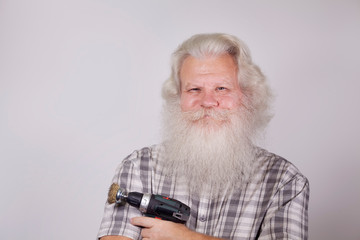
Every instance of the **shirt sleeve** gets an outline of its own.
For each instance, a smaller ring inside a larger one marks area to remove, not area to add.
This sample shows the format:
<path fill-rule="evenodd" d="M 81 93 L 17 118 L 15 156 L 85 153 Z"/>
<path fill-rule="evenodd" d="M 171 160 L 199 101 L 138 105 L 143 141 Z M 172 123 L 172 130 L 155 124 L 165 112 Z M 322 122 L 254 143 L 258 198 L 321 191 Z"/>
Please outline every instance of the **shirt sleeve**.
<path fill-rule="evenodd" d="M 308 212 L 309 190 L 309 184 L 307 179 L 300 174 L 297 174 L 278 189 L 271 202 L 264 220 L 259 238 L 257 239 L 299 239 L 304 240 L 308 239 Z"/>
<path fill-rule="evenodd" d="M 139 210 L 127 204 L 119 205 L 121 204 L 109 204 L 106 202 L 105 204 L 104 213 L 98 234 L 98 238 L 109 235 L 113 235 L 124 236 L 135 240 L 140 238 L 140 228 L 131 224 L 130 219 L 137 216 L 142 216 Z M 136 153 L 133 153 L 121 163 L 117 169 L 114 177 L 112 182 L 117 184 L 123 189 L 127 191 L 133 191 L 142 192 L 143 187 L 140 178 L 140 172 L 138 166 L 138 159 L 136 159 Z"/>

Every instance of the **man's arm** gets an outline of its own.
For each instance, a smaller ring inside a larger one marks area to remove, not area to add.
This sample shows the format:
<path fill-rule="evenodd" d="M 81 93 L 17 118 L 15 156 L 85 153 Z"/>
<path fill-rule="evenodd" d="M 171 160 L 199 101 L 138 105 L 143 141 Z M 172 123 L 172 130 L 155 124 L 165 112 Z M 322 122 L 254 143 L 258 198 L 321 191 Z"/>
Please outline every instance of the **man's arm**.
<path fill-rule="evenodd" d="M 120 236 L 105 236 L 101 238 L 99 239 L 101 240 L 131 240 L 131 238 Z"/>
<path fill-rule="evenodd" d="M 105 236 L 99 239 L 102 240 L 131 240 L 131 239 L 126 237 L 120 236 Z"/>
<path fill-rule="evenodd" d="M 110 204 L 106 201 L 105 206 L 104 213 L 99 230 L 98 237 L 103 240 L 112 239 L 126 240 L 133 239 L 138 239 L 140 235 L 141 230 L 137 227 L 133 226 L 129 221 L 131 217 L 141 216 L 141 212 L 137 208 L 132 207 L 128 204 L 122 205 Z M 140 179 L 140 172 L 134 166 L 134 164 L 137 160 L 137 152 L 135 152 L 121 162 L 117 169 L 114 177 L 113 178 L 112 183 L 116 183 L 120 185 L 121 188 L 139 192 L 143 191 L 142 186 Z M 127 237 L 120 237 L 119 235 Z"/>
<path fill-rule="evenodd" d="M 308 239 L 308 212 L 309 190 L 309 184 L 307 179 L 301 175 L 296 175 L 279 189 L 276 195 L 275 195 L 266 215 L 258 239 L 295 239 L 304 240 Z"/>
<path fill-rule="evenodd" d="M 131 219 L 131 223 L 134 225 L 143 227 L 141 232 L 141 236 L 145 239 L 154 240 L 220 240 L 217 238 L 198 233 L 189 229 L 183 224 L 146 217 L 136 217 Z"/>
<path fill-rule="evenodd" d="M 136 217 L 131 219 L 132 224 L 143 228 L 141 232 L 142 239 L 157 240 L 170 240 L 168 239 L 175 240 L 220 240 L 220 238 L 217 238 L 198 233 L 190 230 L 184 225 L 179 223 L 175 223 L 168 221 L 161 220 L 153 218 L 145 217 Z M 120 236 L 105 236 L 99 239 L 102 240 L 132 240 L 126 237 Z"/>

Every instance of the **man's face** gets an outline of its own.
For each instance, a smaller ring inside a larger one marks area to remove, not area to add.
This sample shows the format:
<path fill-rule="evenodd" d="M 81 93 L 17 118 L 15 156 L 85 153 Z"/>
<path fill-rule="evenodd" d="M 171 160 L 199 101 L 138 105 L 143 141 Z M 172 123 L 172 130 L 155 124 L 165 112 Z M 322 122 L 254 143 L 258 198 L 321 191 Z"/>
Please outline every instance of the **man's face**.
<path fill-rule="evenodd" d="M 251 175 L 254 152 L 251 144 L 252 130 L 249 126 L 252 117 L 243 105 L 243 96 L 237 78 L 237 67 L 230 55 L 221 55 L 221 56 L 198 59 L 190 56 L 186 58 L 180 71 L 181 87 L 180 107 L 177 102 L 169 101 L 164 112 L 164 122 L 165 168 L 168 173 L 182 176 L 188 180 L 192 192 L 197 193 L 201 191 L 205 194 L 210 193 L 218 196 L 224 187 L 238 184 L 245 181 Z M 211 192 L 207 187 L 211 186 Z"/>
<path fill-rule="evenodd" d="M 237 67 L 233 59 L 230 55 L 225 54 L 215 57 L 208 57 L 200 59 L 190 56 L 185 59 L 180 71 L 181 87 L 181 99 L 180 103 L 182 112 L 197 111 L 203 109 L 226 110 L 233 110 L 240 107 L 242 93 L 238 83 L 237 72 Z"/>

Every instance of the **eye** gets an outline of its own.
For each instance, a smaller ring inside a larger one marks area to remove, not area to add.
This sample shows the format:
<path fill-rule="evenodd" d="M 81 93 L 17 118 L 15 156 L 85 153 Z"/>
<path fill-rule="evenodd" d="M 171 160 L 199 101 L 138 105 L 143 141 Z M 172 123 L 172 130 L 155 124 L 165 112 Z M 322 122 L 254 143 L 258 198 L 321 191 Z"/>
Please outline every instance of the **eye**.
<path fill-rule="evenodd" d="M 216 89 L 222 91 L 228 89 L 224 87 L 219 87 Z"/>
<path fill-rule="evenodd" d="M 196 92 L 200 91 L 200 88 L 192 88 L 187 91 L 189 92 Z"/>

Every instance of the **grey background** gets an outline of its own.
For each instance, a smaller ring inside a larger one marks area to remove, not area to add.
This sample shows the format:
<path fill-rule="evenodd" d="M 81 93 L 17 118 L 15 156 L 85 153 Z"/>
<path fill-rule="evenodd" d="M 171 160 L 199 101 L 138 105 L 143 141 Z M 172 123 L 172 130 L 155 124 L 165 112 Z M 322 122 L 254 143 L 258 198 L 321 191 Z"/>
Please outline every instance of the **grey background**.
<path fill-rule="evenodd" d="M 277 96 L 274 108 L 276 114 L 269 127 L 263 146 L 293 162 L 311 181 L 310 220 L 310 239 L 359 239 L 360 165 L 359 134 L 360 110 L 359 106 L 360 2 L 347 0 L 331 1 L 214 1 L 186 1 L 52 0 L 0 0 L 0 190 L 0 222 L 2 239 L 94 239 L 97 233 L 109 184 L 118 163 L 133 150 L 159 142 L 160 116 L 161 107 L 160 86 L 169 74 L 169 56 L 179 43 L 193 34 L 203 32 L 224 32 L 237 35 L 249 45 L 255 62 L 262 68 Z"/>

